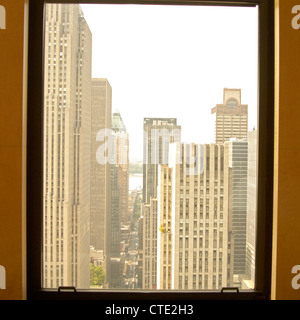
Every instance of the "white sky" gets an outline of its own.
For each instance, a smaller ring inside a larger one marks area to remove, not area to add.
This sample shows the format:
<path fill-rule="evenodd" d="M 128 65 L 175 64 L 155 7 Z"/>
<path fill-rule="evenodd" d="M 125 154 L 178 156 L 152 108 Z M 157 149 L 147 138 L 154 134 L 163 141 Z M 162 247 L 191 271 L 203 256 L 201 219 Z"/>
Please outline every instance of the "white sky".
<path fill-rule="evenodd" d="M 111 85 L 113 94 L 112 103 L 114 112 L 117 108 L 122 116 L 130 136 L 130 160 L 142 160 L 143 148 L 143 117 L 176 117 L 178 124 L 182 126 L 182 142 L 214 143 L 214 117 L 211 113 L 211 108 L 223 102 L 223 88 L 242 88 L 242 103 L 249 105 L 249 131 L 257 124 L 257 19 L 258 13 L 257 8 L 190 6 L 108 5 L 82 5 L 85 17 L 93 35 L 93 77 L 107 78 Z"/>

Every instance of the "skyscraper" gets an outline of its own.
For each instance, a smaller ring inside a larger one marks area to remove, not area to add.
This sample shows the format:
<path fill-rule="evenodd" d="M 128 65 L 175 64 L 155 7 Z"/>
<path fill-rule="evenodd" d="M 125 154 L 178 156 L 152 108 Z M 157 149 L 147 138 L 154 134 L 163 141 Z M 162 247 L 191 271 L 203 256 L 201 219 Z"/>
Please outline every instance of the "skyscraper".
<path fill-rule="evenodd" d="M 120 288 L 121 277 L 120 268 L 120 232 L 121 228 L 120 221 L 120 196 L 119 175 L 120 170 L 118 166 L 114 164 L 110 164 L 111 178 L 111 196 L 110 198 L 111 202 L 110 223 L 110 227 L 106 234 L 111 238 L 110 259 L 108 264 L 107 262 L 106 272 L 108 287 L 111 288 Z"/>
<path fill-rule="evenodd" d="M 204 145 L 177 143 L 170 145 L 170 158 L 169 165 L 161 165 L 159 173 L 158 205 L 157 268 L 157 288 L 162 289 L 220 289 L 227 286 L 231 286 L 233 282 L 232 271 L 230 260 L 231 250 L 229 245 L 231 242 L 228 215 L 228 211 L 224 197 L 224 190 L 226 186 L 224 182 L 224 146 L 215 144 Z"/>
<path fill-rule="evenodd" d="M 142 277 L 143 285 L 143 289 L 157 289 L 157 231 L 157 198 L 151 198 L 149 203 L 143 203 L 143 237 L 142 241 L 143 253 L 143 272 Z"/>
<path fill-rule="evenodd" d="M 177 125 L 177 118 L 144 118 L 144 138 L 143 187 L 143 272 L 143 289 L 156 289 L 157 283 L 157 204 L 158 173 L 160 164 L 168 165 L 169 155 L 169 145 L 172 143 L 181 141 L 181 126 Z"/>
<path fill-rule="evenodd" d="M 89 246 L 90 242 L 89 229 L 90 197 L 90 172 L 91 96 L 91 70 L 92 36 L 79 5 L 53 4 L 47 4 L 45 22 L 45 52 L 44 69 L 45 73 L 44 100 L 44 180 L 43 184 L 44 196 L 43 203 L 44 225 L 43 286 L 47 288 L 53 288 L 61 286 L 74 286 L 78 288 L 89 288 Z"/>
<path fill-rule="evenodd" d="M 114 160 L 115 164 L 118 168 L 118 182 L 120 189 L 120 221 L 121 225 L 128 223 L 128 206 L 129 184 L 129 135 L 126 129 L 126 127 L 120 113 L 115 111 L 112 116 L 112 125 L 114 144 L 114 153 L 115 151 Z"/>
<path fill-rule="evenodd" d="M 138 282 L 137 287 L 140 289 L 144 288 L 143 287 L 143 225 L 144 219 L 142 215 L 139 217 L 138 226 L 138 269 L 137 267 Z"/>
<path fill-rule="evenodd" d="M 129 140 L 125 125 L 119 112 L 115 112 L 112 116 L 112 120 L 111 143 L 112 145 L 110 166 L 111 176 L 111 199 L 110 226 L 110 228 L 106 230 L 106 237 L 109 237 L 111 245 L 109 263 L 106 269 L 108 288 L 120 288 L 121 284 L 121 267 L 120 244 L 121 240 L 120 235 L 121 231 L 121 227 L 128 219 L 128 203 L 129 181 Z"/>
<path fill-rule="evenodd" d="M 159 165 L 158 182 L 158 199 L 157 236 L 157 289 L 174 289 L 174 251 L 173 242 L 175 241 L 173 232 L 175 221 L 173 206 L 174 205 L 173 198 L 174 196 L 173 191 L 174 187 L 173 183 L 173 170 L 167 165 Z"/>
<path fill-rule="evenodd" d="M 244 281 L 246 288 L 254 289 L 255 277 L 256 235 L 257 208 L 257 130 L 253 130 L 248 132 L 248 169 L 247 192 L 247 222 L 246 245 L 246 267 L 245 276 L 246 280 Z"/>
<path fill-rule="evenodd" d="M 168 164 L 169 150 L 169 144 L 172 143 L 181 141 L 181 126 L 177 125 L 177 119 L 173 118 L 144 118 L 144 139 L 143 162 L 143 201 L 148 203 L 151 197 L 157 198 L 157 186 L 158 164 Z"/>
<path fill-rule="evenodd" d="M 92 156 L 90 177 L 91 175 L 91 215 L 90 213 L 91 245 L 97 250 L 103 250 L 105 258 L 106 269 L 107 271 L 107 264 L 110 260 L 111 248 L 111 199 L 112 195 L 111 188 L 111 166 L 109 156 L 113 147 L 111 130 L 112 126 L 112 117 L 111 113 L 112 105 L 112 89 L 107 79 L 98 78 L 100 79 L 92 79 L 92 132 L 91 139 L 92 143 L 91 152 Z"/>
<path fill-rule="evenodd" d="M 211 111 L 212 114 L 216 114 L 215 129 L 215 138 L 216 143 L 223 143 L 231 138 L 247 138 L 248 128 L 248 105 L 241 104 L 241 89 L 229 89 L 225 88 L 223 92 L 223 104 L 217 104 Z"/>
<path fill-rule="evenodd" d="M 246 268 L 246 239 L 247 217 L 247 191 L 248 169 L 248 144 L 247 140 L 232 139 L 232 140 L 224 143 L 224 178 L 225 182 L 228 187 L 225 197 L 228 201 L 229 214 L 231 215 L 230 221 L 233 234 L 233 265 L 235 278 L 237 283 L 239 282 L 238 277 L 240 275 L 244 275 Z"/>

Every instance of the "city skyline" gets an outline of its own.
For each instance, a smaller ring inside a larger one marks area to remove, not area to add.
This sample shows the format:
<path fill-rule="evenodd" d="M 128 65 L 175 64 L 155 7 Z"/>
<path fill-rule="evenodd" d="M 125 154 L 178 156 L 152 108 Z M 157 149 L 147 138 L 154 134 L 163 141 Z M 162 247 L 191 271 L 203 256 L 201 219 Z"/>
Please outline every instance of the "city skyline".
<path fill-rule="evenodd" d="M 247 103 L 249 107 L 249 129 L 257 126 L 257 57 L 258 53 L 257 24 L 257 8 L 194 6 L 179 6 L 119 5 L 81 5 L 86 19 L 93 35 L 93 49 L 92 76 L 107 78 L 113 89 L 112 111 L 119 110 L 126 125 L 130 140 L 135 147 L 130 149 L 130 161 L 143 161 L 142 138 L 143 118 L 176 118 L 182 127 L 182 141 L 188 143 L 214 143 L 214 118 L 211 114 L 211 109 L 223 101 L 223 88 L 242 88 L 242 104 Z M 195 134 L 194 128 L 199 128 L 199 134 Z"/>
<path fill-rule="evenodd" d="M 45 65 L 44 172 L 44 285 L 52 288 L 67 284 L 86 288 L 93 284 L 100 288 L 132 288 L 153 289 L 215 289 L 234 284 L 240 287 L 251 287 L 254 251 L 252 230 L 247 243 L 246 224 L 255 229 L 255 207 L 249 206 L 251 221 L 247 221 L 247 196 L 254 201 L 255 185 L 255 157 L 250 158 L 251 182 L 248 187 L 248 104 L 243 103 L 244 94 L 240 88 L 222 88 L 223 96 L 210 110 L 210 120 L 216 112 L 216 121 L 202 136 L 201 113 L 189 109 L 188 101 L 171 108 L 161 108 L 159 103 L 153 105 L 162 109 L 162 116 L 158 117 L 155 108 L 150 108 L 156 116 L 146 117 L 147 108 L 142 108 L 140 116 L 129 117 L 133 122 L 128 124 L 128 112 L 121 107 L 113 108 L 114 88 L 108 77 L 95 77 L 92 73 L 92 34 L 80 6 L 54 4 L 47 6 Z M 129 153 L 131 149 L 143 152 L 143 186 L 133 191 L 129 188 L 130 161 Z M 200 143 L 198 139 L 208 133 L 214 135 L 214 125 L 217 135 L 208 143 Z M 189 143 L 181 132 L 189 128 L 191 132 Z M 135 88 L 132 92 L 124 85 L 132 97 L 140 93 L 132 81 Z M 134 128 L 134 135 L 126 134 L 129 127 Z M 179 106 L 181 113 L 172 118 L 173 111 L 177 113 Z M 100 267 L 102 277 L 95 276 Z M 255 149 L 255 135 L 251 144 Z M 161 73 L 154 78 L 159 82 Z M 152 96 L 157 99 L 158 95 L 155 91 Z M 138 127 L 142 119 L 143 128 Z M 142 137 L 141 143 L 135 137 Z"/>

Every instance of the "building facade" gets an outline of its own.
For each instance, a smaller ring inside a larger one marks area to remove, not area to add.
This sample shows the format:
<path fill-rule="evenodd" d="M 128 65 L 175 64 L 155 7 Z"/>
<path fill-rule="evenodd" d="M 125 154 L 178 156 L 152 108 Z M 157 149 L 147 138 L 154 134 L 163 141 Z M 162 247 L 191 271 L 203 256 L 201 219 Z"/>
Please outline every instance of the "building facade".
<path fill-rule="evenodd" d="M 144 130 L 143 177 L 143 260 L 143 289 L 157 289 L 157 234 L 158 230 L 157 225 L 157 198 L 159 165 L 167 165 L 169 160 L 169 145 L 172 143 L 181 141 L 181 126 L 177 125 L 177 118 L 144 118 Z"/>
<path fill-rule="evenodd" d="M 217 104 L 211 111 L 211 113 L 216 115 L 215 126 L 215 143 L 223 143 L 230 140 L 230 138 L 247 138 L 248 128 L 248 105 L 241 104 L 241 89 L 229 89 L 225 88 L 223 92 L 223 104 Z"/>
<path fill-rule="evenodd" d="M 157 269 L 157 285 L 158 289 L 193 290 L 202 290 L 219 289 L 232 285 L 231 248 L 230 249 L 231 236 L 227 205 L 224 195 L 226 187 L 224 180 L 224 146 L 214 144 L 208 145 L 186 144 L 177 143 L 170 146 L 170 161 L 168 166 L 160 166 L 158 204 Z"/>
<path fill-rule="evenodd" d="M 121 225 L 129 223 L 128 209 L 129 185 L 129 135 L 126 129 L 126 127 L 120 113 L 115 111 L 112 116 L 112 126 L 114 142 L 115 145 L 114 150 L 115 151 L 114 160 L 115 165 L 118 167 L 118 182 L 120 189 L 120 221 Z"/>
<path fill-rule="evenodd" d="M 247 192 L 247 223 L 246 244 L 246 264 L 245 277 L 243 287 L 250 289 L 254 288 L 255 281 L 255 277 L 256 245 L 256 235 L 257 213 L 257 180 L 258 176 L 257 174 L 258 170 L 257 163 L 257 130 L 253 130 L 248 132 L 248 169 Z"/>
<path fill-rule="evenodd" d="M 158 164 L 168 164 L 169 150 L 169 144 L 172 143 L 181 141 L 181 126 L 177 125 L 177 118 L 145 118 L 144 121 L 143 167 L 143 202 L 149 203 L 151 197 L 157 198 L 158 172 Z"/>
<path fill-rule="evenodd" d="M 44 68 L 45 77 L 44 94 L 44 176 L 43 189 L 44 193 L 43 206 L 44 223 L 43 286 L 47 288 L 55 288 L 61 286 L 74 286 L 78 288 L 89 288 L 89 250 L 90 235 L 89 230 L 90 192 L 91 103 L 91 70 L 92 36 L 79 5 L 53 4 L 47 4 L 46 9 L 45 27 Z"/>
<path fill-rule="evenodd" d="M 120 233 L 121 229 L 120 218 L 120 197 L 119 174 L 119 168 L 114 164 L 110 164 L 111 180 L 111 198 L 110 196 L 111 202 L 110 223 L 110 227 L 108 231 L 110 239 L 111 246 L 109 250 L 110 259 L 109 257 L 109 263 L 106 268 L 107 282 L 109 288 L 120 288 L 121 279 L 120 250 Z"/>
<path fill-rule="evenodd" d="M 143 251 L 143 267 L 142 265 L 143 270 L 142 279 L 143 285 L 143 289 L 157 289 L 157 226 L 157 198 L 151 198 L 149 203 L 143 203 L 143 240 L 142 238 L 143 244 L 142 243 Z"/>
<path fill-rule="evenodd" d="M 91 140 L 92 144 L 91 149 L 91 169 L 90 173 L 91 181 L 90 191 L 91 195 L 90 226 L 91 238 L 90 236 L 91 245 L 97 250 L 102 250 L 105 258 L 105 266 L 106 275 L 109 268 L 108 264 L 111 256 L 112 241 L 111 243 L 112 203 L 111 174 L 111 165 L 105 149 L 113 148 L 111 144 L 112 140 L 112 89 L 107 79 L 101 78 L 96 79 L 92 79 L 92 122 L 91 126 L 92 130 Z M 106 138 L 108 142 L 106 145 Z"/>
<path fill-rule="evenodd" d="M 224 147 L 224 163 L 225 171 L 224 175 L 227 186 L 228 184 L 227 193 L 225 196 L 228 200 L 228 204 L 231 227 L 233 235 L 233 264 L 235 281 L 238 286 L 240 282 L 238 279 L 240 275 L 244 275 L 246 270 L 246 244 L 247 222 L 247 198 L 248 164 L 248 144 L 247 140 L 234 139 L 231 141 L 225 142 Z"/>

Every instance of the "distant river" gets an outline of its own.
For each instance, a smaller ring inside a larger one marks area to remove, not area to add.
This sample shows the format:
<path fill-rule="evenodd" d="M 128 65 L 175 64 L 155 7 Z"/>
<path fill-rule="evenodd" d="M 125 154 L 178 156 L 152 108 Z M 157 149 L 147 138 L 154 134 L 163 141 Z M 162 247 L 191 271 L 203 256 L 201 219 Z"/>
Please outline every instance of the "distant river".
<path fill-rule="evenodd" d="M 129 190 L 143 189 L 143 174 L 130 174 L 129 177 Z"/>

